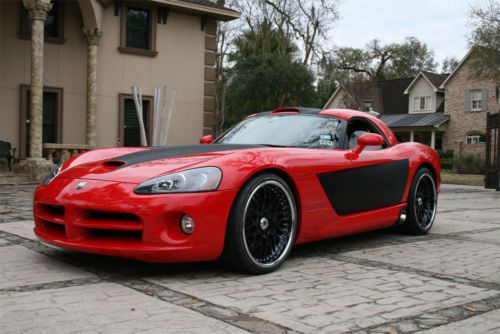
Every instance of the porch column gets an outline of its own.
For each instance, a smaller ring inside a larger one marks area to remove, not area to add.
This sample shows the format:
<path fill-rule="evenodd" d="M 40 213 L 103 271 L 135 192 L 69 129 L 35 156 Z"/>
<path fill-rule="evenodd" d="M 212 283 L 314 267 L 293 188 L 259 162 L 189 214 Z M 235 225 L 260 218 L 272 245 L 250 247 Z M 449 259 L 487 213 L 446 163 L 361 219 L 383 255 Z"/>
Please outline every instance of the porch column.
<path fill-rule="evenodd" d="M 431 148 L 435 149 L 435 144 L 436 132 L 433 130 L 431 133 Z"/>
<path fill-rule="evenodd" d="M 414 132 L 412 129 L 410 132 L 410 142 L 414 142 Z"/>
<path fill-rule="evenodd" d="M 86 109 L 86 144 L 96 147 L 96 106 L 97 84 L 97 57 L 98 45 L 103 33 L 97 28 L 89 28 L 91 29 L 84 28 L 83 32 L 86 37 L 88 45 L 87 52 L 87 89 L 86 96 L 87 100 Z"/>
<path fill-rule="evenodd" d="M 24 7 L 28 10 L 31 17 L 32 24 L 31 29 L 31 79 L 30 108 L 30 159 L 42 159 L 42 141 L 43 107 L 43 79 L 44 35 L 44 26 L 46 17 L 48 12 L 53 7 L 49 0 L 23 0 Z"/>

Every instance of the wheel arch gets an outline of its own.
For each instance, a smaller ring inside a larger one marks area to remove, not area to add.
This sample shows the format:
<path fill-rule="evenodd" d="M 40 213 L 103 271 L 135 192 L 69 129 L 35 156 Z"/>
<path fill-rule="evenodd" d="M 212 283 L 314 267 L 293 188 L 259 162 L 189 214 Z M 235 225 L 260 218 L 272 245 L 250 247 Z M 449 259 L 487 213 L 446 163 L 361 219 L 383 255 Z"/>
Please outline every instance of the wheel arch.
<path fill-rule="evenodd" d="M 301 204 L 299 193 L 296 184 L 291 176 L 284 170 L 280 168 L 270 166 L 259 170 L 249 175 L 243 182 L 237 195 L 235 196 L 231 205 L 231 212 L 233 209 L 240 192 L 242 188 L 246 186 L 251 180 L 259 175 L 266 173 L 271 173 L 281 177 L 287 184 L 290 189 L 291 189 L 293 198 L 295 202 L 296 209 L 297 229 L 295 239 L 296 240 L 299 234 L 301 227 L 301 218 L 300 220 L 301 212 Z M 228 220 L 226 223 L 226 231 L 224 236 L 224 240 L 226 240 L 228 224 L 229 222 Z"/>
<path fill-rule="evenodd" d="M 433 165 L 427 162 L 424 162 L 420 164 L 416 170 L 417 171 L 421 169 L 422 168 L 426 168 L 430 170 L 432 174 L 433 178 L 436 183 L 436 186 L 438 186 L 438 181 L 437 177 L 438 177 L 437 173 Z"/>

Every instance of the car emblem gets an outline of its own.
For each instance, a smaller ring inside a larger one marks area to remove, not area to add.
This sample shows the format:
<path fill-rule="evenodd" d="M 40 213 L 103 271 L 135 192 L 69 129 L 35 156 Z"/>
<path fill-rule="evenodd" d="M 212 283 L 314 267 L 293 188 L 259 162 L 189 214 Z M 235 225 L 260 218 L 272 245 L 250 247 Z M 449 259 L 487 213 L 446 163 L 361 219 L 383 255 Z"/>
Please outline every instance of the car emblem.
<path fill-rule="evenodd" d="M 88 183 L 86 182 L 79 182 L 76 187 L 76 190 L 79 190 L 83 188 Z"/>

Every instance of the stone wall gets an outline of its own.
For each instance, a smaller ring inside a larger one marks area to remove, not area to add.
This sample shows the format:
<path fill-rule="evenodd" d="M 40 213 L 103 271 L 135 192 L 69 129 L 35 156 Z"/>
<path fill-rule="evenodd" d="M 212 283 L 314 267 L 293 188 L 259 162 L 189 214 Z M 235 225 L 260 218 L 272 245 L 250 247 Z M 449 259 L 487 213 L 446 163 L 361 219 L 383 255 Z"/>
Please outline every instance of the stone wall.
<path fill-rule="evenodd" d="M 452 149 L 462 142 L 462 154 L 480 154 L 483 159 L 485 155 L 484 144 L 466 144 L 466 138 L 467 134 L 473 131 L 486 132 L 486 112 L 497 112 L 500 107 L 496 94 L 496 84 L 494 80 L 482 79 L 477 79 L 472 77 L 468 60 L 466 60 L 445 85 L 445 114 L 450 116 L 450 120 L 448 126 L 448 130 L 443 139 L 443 150 Z M 465 92 L 475 89 L 487 90 L 487 105 L 484 111 L 473 112 L 465 111 Z"/>

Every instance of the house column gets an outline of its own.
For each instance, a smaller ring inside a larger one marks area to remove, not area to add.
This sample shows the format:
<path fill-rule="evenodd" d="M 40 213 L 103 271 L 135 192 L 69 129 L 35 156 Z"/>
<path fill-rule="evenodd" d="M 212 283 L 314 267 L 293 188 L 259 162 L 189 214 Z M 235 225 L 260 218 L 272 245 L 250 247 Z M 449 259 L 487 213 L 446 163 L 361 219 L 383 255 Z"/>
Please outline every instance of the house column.
<path fill-rule="evenodd" d="M 410 132 L 410 142 L 414 142 L 414 132 L 412 129 Z"/>
<path fill-rule="evenodd" d="M 433 130 L 431 133 L 431 148 L 435 149 L 435 142 L 436 136 L 436 132 Z"/>
<path fill-rule="evenodd" d="M 44 26 L 47 13 L 51 10 L 52 6 L 49 0 L 23 0 L 23 4 L 30 14 L 32 23 L 31 30 L 31 81 L 30 104 L 30 144 L 29 151 L 31 159 L 42 159 L 42 154 L 43 104 L 43 80 L 44 36 Z"/>
<path fill-rule="evenodd" d="M 87 52 L 87 70 L 86 115 L 86 144 L 96 147 L 96 106 L 97 84 L 97 54 L 99 42 L 103 33 L 97 28 L 92 28 L 88 29 L 86 28 L 82 30 L 86 37 L 88 45 Z"/>

